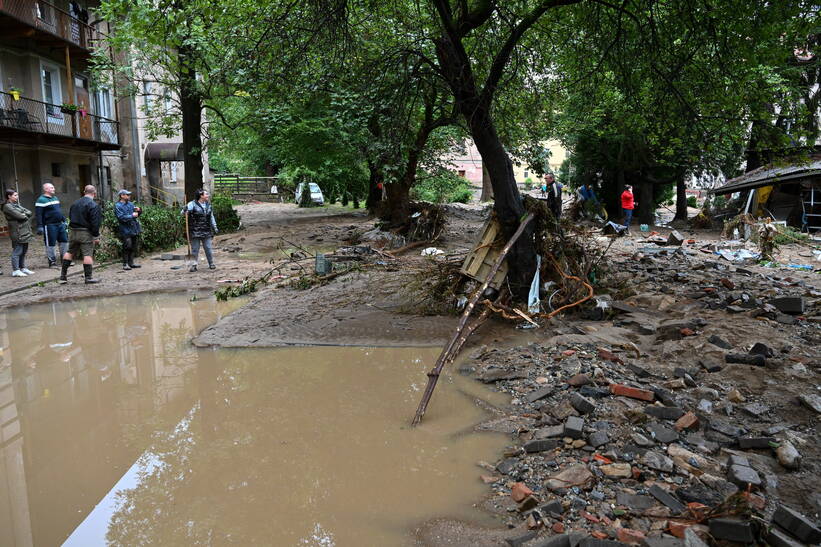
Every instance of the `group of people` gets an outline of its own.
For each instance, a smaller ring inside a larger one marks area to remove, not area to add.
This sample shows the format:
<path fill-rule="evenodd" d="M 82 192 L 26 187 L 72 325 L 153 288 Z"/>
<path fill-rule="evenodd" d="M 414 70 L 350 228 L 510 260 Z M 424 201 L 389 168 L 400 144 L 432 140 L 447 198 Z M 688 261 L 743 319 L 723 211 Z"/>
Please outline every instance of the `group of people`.
<path fill-rule="evenodd" d="M 562 207 L 562 197 L 563 185 L 557 181 L 552 173 L 547 173 L 540 188 L 542 198 L 545 198 L 549 209 L 557 220 L 561 217 Z M 624 223 L 624 231 L 629 232 L 634 210 L 637 205 L 634 198 L 632 186 L 627 184 L 620 197 Z M 594 190 L 588 183 L 584 183 L 577 191 L 577 198 L 581 205 L 583 211 L 601 206 Z"/>
<path fill-rule="evenodd" d="M 5 199 L 1 208 L 7 220 L 12 248 L 11 259 L 13 277 L 26 277 L 35 273 L 27 265 L 27 252 L 34 235 L 32 228 L 32 217 L 36 222 L 36 233 L 43 236 L 45 251 L 49 268 L 56 266 L 58 261 L 58 248 L 61 268 L 58 284 L 67 283 L 68 270 L 73 264 L 74 257 L 82 257 L 85 284 L 92 284 L 100 282 L 93 275 L 93 255 L 95 246 L 100 244 L 100 231 L 103 218 L 102 209 L 96 201 L 96 188 L 90 184 L 84 187 L 83 196 L 71 205 L 67 220 L 53 184 L 47 183 L 42 186 L 42 194 L 35 203 L 35 213 L 20 205 L 18 192 L 12 188 L 5 191 Z M 186 228 L 191 248 L 190 272 L 196 272 L 200 246 L 204 249 L 209 268 L 216 269 L 213 258 L 212 239 L 218 230 L 208 191 L 204 189 L 197 192 L 194 200 L 190 201 L 181 212 L 186 218 Z M 143 210 L 131 202 L 131 192 L 124 189 L 119 191 L 114 209 L 118 224 L 118 232 L 122 245 L 122 269 L 126 271 L 142 267 L 133 261 L 138 252 L 139 237 L 143 230 L 139 220 Z"/>

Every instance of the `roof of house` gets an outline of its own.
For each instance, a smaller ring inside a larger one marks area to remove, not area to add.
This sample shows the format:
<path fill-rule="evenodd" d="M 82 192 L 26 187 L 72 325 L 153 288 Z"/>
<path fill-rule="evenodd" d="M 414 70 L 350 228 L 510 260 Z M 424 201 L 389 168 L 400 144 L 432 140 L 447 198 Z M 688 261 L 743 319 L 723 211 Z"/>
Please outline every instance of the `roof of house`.
<path fill-rule="evenodd" d="M 778 166 L 769 165 L 761 167 L 730 180 L 721 187 L 711 190 L 712 194 L 727 194 L 787 182 L 792 182 L 809 177 L 821 175 L 821 157 L 815 156 L 806 162 L 789 164 Z"/>

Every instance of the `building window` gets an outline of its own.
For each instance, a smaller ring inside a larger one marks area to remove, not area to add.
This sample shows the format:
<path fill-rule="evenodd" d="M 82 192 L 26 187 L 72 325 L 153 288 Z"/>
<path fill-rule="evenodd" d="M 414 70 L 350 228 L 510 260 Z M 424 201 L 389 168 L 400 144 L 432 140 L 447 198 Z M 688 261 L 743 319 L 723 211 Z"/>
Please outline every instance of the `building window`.
<path fill-rule="evenodd" d="M 145 108 L 147 111 L 151 109 L 152 104 L 151 89 L 151 83 L 147 81 L 143 81 L 143 95 Z"/>
<path fill-rule="evenodd" d="M 457 173 L 458 176 L 462 177 L 466 177 L 466 171 L 464 170 L 458 170 Z"/>
<path fill-rule="evenodd" d="M 51 175 L 56 178 L 61 177 L 61 164 L 59 163 L 51 163 Z"/>
<path fill-rule="evenodd" d="M 63 116 L 60 111 L 60 105 L 62 102 L 62 92 L 59 71 L 56 66 L 50 65 L 43 63 L 41 66 L 41 75 L 42 93 L 43 101 L 47 103 L 46 110 L 50 123 L 57 123 L 62 124 L 64 120 Z"/>
<path fill-rule="evenodd" d="M 104 179 L 105 184 L 109 186 L 110 187 L 112 182 L 111 173 L 111 167 L 109 166 L 105 166 L 104 169 L 103 173 Z"/>
<path fill-rule="evenodd" d="M 113 119 L 113 111 L 112 107 L 111 94 L 109 88 L 101 88 L 96 92 L 97 104 L 97 111 L 98 115 L 104 118 Z"/>
<path fill-rule="evenodd" d="M 529 177 L 529 173 L 526 169 L 523 173 L 523 175 L 525 179 Z"/>
<path fill-rule="evenodd" d="M 170 183 L 176 183 L 177 181 L 177 162 L 169 162 L 170 176 Z"/>

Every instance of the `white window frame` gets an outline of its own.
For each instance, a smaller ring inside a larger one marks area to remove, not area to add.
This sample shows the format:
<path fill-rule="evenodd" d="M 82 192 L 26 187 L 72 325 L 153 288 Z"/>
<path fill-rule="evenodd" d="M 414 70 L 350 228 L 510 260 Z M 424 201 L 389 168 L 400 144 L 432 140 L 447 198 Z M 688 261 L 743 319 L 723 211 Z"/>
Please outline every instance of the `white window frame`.
<path fill-rule="evenodd" d="M 111 91 L 108 87 L 102 87 L 95 92 L 97 104 L 97 115 L 103 118 L 114 120 L 113 113 L 113 105 Z"/>
<path fill-rule="evenodd" d="M 145 111 L 148 112 L 151 110 L 152 104 L 152 86 L 151 81 L 143 80 L 142 85 L 143 98 L 144 102 Z"/>
<path fill-rule="evenodd" d="M 48 122 L 60 125 L 65 124 L 64 115 L 58 110 L 63 101 L 62 92 L 62 83 L 60 73 L 60 68 L 54 64 L 45 62 L 41 60 L 40 65 L 40 78 L 42 98 L 44 103 L 57 105 L 57 113 L 53 115 L 46 106 L 46 111 Z M 51 102 L 48 100 L 45 87 L 44 72 L 49 71 L 53 75 L 51 84 L 52 92 Z"/>

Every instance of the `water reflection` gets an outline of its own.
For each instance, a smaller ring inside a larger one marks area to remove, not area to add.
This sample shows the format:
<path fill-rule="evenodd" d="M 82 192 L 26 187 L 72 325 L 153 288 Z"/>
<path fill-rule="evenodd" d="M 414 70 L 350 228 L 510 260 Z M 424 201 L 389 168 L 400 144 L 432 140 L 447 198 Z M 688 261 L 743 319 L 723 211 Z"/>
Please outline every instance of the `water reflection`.
<path fill-rule="evenodd" d="M 0 498 L 0 545 L 178 545 L 182 544 L 383 545 L 403 543 L 409 525 L 439 514 L 475 519 L 468 504 L 483 492 L 474 464 L 477 459 L 491 458 L 505 438 L 488 435 L 456 435 L 483 416 L 468 394 L 484 389 L 461 377 L 444 377 L 423 427 L 411 431 L 406 427 L 424 384 L 424 373 L 439 351 L 435 349 L 302 348 L 283 350 L 207 350 L 193 348 L 187 340 L 228 310 L 212 300 L 191 302 L 187 297 L 163 295 L 161 308 L 157 298 L 129 297 L 37 307 L 0 314 L 3 329 L 0 392 L 3 438 L 0 486 L 8 495 Z"/>

